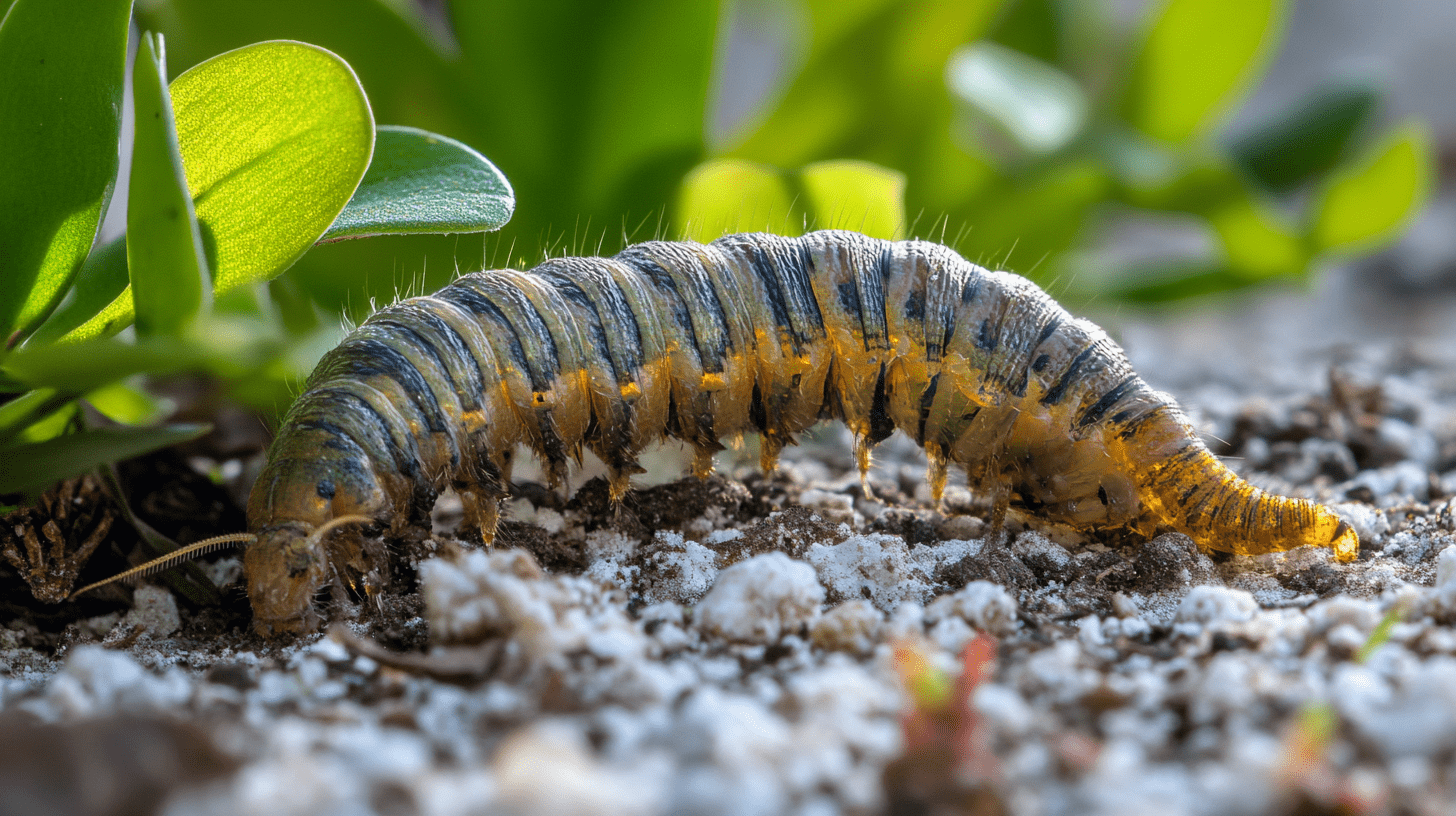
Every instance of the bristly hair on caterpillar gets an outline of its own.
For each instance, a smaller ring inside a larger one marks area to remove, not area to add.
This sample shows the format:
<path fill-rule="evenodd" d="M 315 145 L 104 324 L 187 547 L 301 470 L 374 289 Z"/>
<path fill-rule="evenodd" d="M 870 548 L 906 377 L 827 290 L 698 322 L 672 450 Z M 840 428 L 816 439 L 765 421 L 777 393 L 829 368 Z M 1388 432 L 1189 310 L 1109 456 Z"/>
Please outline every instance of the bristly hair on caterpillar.
<path fill-rule="evenodd" d="M 1360 542 L 1347 523 L 1317 503 L 1267 494 L 1242 480 L 1212 455 L 1171 397 L 1146 385 L 1105 331 L 1069 314 L 1028 279 L 975 266 L 945 246 L 923 241 L 884 241 L 845 231 L 818 231 L 794 239 L 763 233 L 726 236 L 709 244 L 657 240 L 631 246 L 611 257 L 556 257 L 525 271 L 505 269 L 467 274 L 435 294 L 400 301 L 373 314 L 321 361 L 280 428 L 250 499 L 245 574 L 258 630 L 293 631 L 313 625 L 315 593 L 343 573 L 385 568 L 372 532 L 399 537 L 424 524 L 439 491 L 452 486 L 464 500 L 468 523 L 490 542 L 518 443 L 527 446 L 556 480 L 588 448 L 605 463 L 614 500 L 627 490 L 641 450 L 667 436 L 695 450 L 694 473 L 705 477 L 722 438 L 753 431 L 761 435 L 762 467 L 773 468 L 781 449 L 822 418 L 843 421 L 855 436 L 855 457 L 863 472 L 873 446 L 899 429 L 924 448 L 937 501 L 952 464 L 964 471 L 971 489 L 993 498 L 992 530 L 1012 511 L 1085 530 L 1122 529 L 1149 536 L 1166 528 L 1186 533 L 1203 548 L 1250 555 L 1309 546 L 1331 548 L 1337 560 L 1355 559 Z M 362 521 L 320 536 L 342 517 Z"/>

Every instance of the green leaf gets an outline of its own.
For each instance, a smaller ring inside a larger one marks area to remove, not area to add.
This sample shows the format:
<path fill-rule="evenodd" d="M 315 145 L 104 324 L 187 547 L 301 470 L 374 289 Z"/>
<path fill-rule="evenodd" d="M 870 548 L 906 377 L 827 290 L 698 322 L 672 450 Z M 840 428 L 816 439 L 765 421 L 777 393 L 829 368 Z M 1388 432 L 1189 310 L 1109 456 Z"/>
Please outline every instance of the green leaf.
<path fill-rule="evenodd" d="M 16 437 L 73 402 L 73 395 L 62 393 L 54 389 L 37 389 L 26 392 L 0 406 L 0 445 Z"/>
<path fill-rule="evenodd" d="M 1252 280 L 1297 275 L 1305 270 L 1309 258 L 1300 236 L 1269 206 L 1249 195 L 1229 201 L 1226 205 L 1208 214 L 1209 221 L 1222 240 L 1230 269 Z"/>
<path fill-rule="evenodd" d="M 452 233 L 484 232 L 498 229 L 509 220 L 515 205 L 513 190 L 499 170 L 475 150 L 455 140 L 408 126 L 379 126 L 373 159 L 357 191 L 322 238 L 326 241 L 383 234 Z"/>
<path fill-rule="evenodd" d="M 444 27 L 425 20 L 419 2 L 394 0 L 328 0 L 324 2 L 259 2 L 255 0 L 148 0 L 136 9 L 140 27 L 167 33 L 169 62 L 175 72 L 225 51 L 262 40 L 291 39 L 325 47 L 347 61 L 366 90 L 376 121 L 413 126 L 459 139 L 484 150 L 489 144 L 472 125 L 479 112 L 463 87 L 459 50 L 443 33 Z M 342 241 L 315 246 L 285 273 L 325 309 L 337 312 L 347 303 L 357 307 L 373 298 L 388 302 L 400 291 L 433 291 L 454 279 L 456 270 L 482 267 L 485 241 L 438 235 L 381 236 L 369 241 Z M 533 252 L 539 224 L 502 236 L 503 250 L 514 242 L 524 249 L 528 234 Z M 531 199 L 561 194 L 556 190 L 530 190 Z M 512 172 L 511 180 L 521 201 L 527 198 Z M 498 166 L 514 170 L 501 157 L 487 151 Z M 492 110 L 493 115 L 510 116 L 508 109 Z M 487 88 L 479 96 L 488 100 Z"/>
<path fill-rule="evenodd" d="M 1311 238 L 1317 250 L 1368 248 L 1392 237 L 1405 221 L 1423 206 L 1432 185 L 1434 170 L 1430 138 L 1424 126 L 1417 123 L 1409 123 L 1390 133 L 1381 145 L 1361 160 L 1335 172 L 1319 201 Z"/>
<path fill-rule="evenodd" d="M 21 349 L 5 358 L 3 368 L 7 375 L 34 388 L 53 388 L 64 393 L 80 395 L 137 373 L 161 374 L 178 372 L 199 366 L 205 358 L 203 348 L 196 342 L 180 338 L 158 337 L 138 340 L 135 344 L 106 339 Z"/>
<path fill-rule="evenodd" d="M 904 196 L 906 179 L 903 173 L 866 162 L 849 160 L 818 162 L 801 169 L 799 176 L 812 226 L 817 229 L 841 228 L 855 230 L 871 236 L 891 240 L 904 238 L 906 227 Z"/>
<path fill-rule="evenodd" d="M 18 331 L 23 335 L 45 318 L 62 296 L 91 247 L 102 210 L 109 199 L 117 171 L 121 104 L 131 0 L 18 0 L 0 23 L 0 181 L 0 250 L 5 274 L 0 274 L 0 345 Z"/>
<path fill-rule="evenodd" d="M 179 151 L 171 101 L 166 82 L 164 38 L 149 32 L 142 37 L 133 73 L 136 122 L 128 199 L 126 247 L 138 335 L 179 334 L 196 318 L 208 296 L 210 281 L 200 233 Z"/>
<path fill-rule="evenodd" d="M 125 382 L 115 382 L 97 389 L 85 395 L 85 400 L 102 415 L 115 422 L 128 425 L 145 425 L 159 421 L 176 407 L 171 401 L 153 396 L 142 389 Z"/>
<path fill-rule="evenodd" d="M 204 236 L 217 294 L 279 275 L 322 236 L 351 197 L 368 166 L 373 149 L 374 126 L 367 100 L 350 66 L 327 50 L 302 43 L 277 40 L 244 47 L 206 61 L 178 77 L 171 85 L 178 137 L 189 187 Z"/>
<path fill-rule="evenodd" d="M 770 166 L 734 159 L 719 159 L 706 162 L 696 167 L 684 178 L 675 213 L 676 231 L 690 240 L 708 242 L 727 234 L 754 231 L 767 231 L 790 235 L 801 234 L 805 214 L 795 203 L 792 189 L 780 172 Z"/>
<path fill-rule="evenodd" d="M 1170 142 L 1184 142 L 1207 131 L 1260 72 L 1279 38 L 1287 6 L 1286 0 L 1169 0 L 1151 27 L 1134 64 L 1125 111 L 1129 122 L 1150 136 Z"/>
<path fill-rule="evenodd" d="M 56 412 L 41 418 L 27 425 L 15 437 L 15 445 L 43 442 L 80 429 L 83 425 L 83 418 L 79 403 L 73 400 L 64 405 Z"/>
<path fill-rule="evenodd" d="M 783 95 L 743 143 L 732 149 L 735 156 L 785 167 L 801 166 L 826 156 L 858 158 L 906 170 L 918 166 L 927 140 L 948 141 L 951 106 L 945 87 L 946 62 L 955 49 L 981 36 L 995 20 L 1003 0 L 963 0 L 949 3 L 936 0 L 810 0 L 805 3 L 810 30 L 807 56 Z"/>
<path fill-rule="evenodd" d="M 594 248 L 604 233 L 614 239 L 653 220 L 678 187 L 684 174 L 703 158 L 705 119 L 719 11 L 717 0 L 638 0 L 628 3 L 604 3 L 599 0 L 538 0 L 526 4 L 493 0 L 452 0 L 447 6 L 468 78 L 461 86 L 473 121 L 470 143 L 479 145 L 506 171 L 521 203 L 510 229 L 520 251 L 534 261 L 539 247 L 550 246 L 563 234 Z"/>
<path fill-rule="evenodd" d="M 126 326 L 133 311 L 128 288 L 127 245 L 124 235 L 91 252 L 76 277 L 65 299 L 29 339 L 28 344 L 32 346 L 55 342 L 66 336 L 71 340 L 87 339 L 112 334 Z"/>
<path fill-rule="evenodd" d="M 948 84 L 953 92 L 1002 133 L 1015 141 L 1024 152 L 1036 155 L 1050 154 L 1066 146 L 1082 131 L 1087 119 L 1088 103 L 1077 82 L 1053 66 L 1006 47 L 988 42 L 981 42 L 956 50 L 947 67 Z"/>
<path fill-rule="evenodd" d="M 1226 265 L 1187 261 L 1176 261 L 1169 263 L 1156 263 L 1123 271 L 1120 281 L 1103 294 L 1114 299 L 1133 303 L 1156 304 L 1176 300 L 1222 293 L 1245 288 L 1254 283 L 1247 275 L 1231 270 Z"/>
<path fill-rule="evenodd" d="M 79 475 L 102 463 L 117 461 L 197 438 L 209 431 L 209 426 L 188 424 L 153 428 L 105 428 L 64 435 L 43 442 L 17 445 L 5 448 L 0 456 L 0 494 L 45 489 L 59 480 Z"/>
<path fill-rule="evenodd" d="M 904 193 L 905 177 L 901 173 L 866 162 L 850 160 L 819 162 L 789 174 L 766 165 L 735 159 L 721 159 L 705 162 L 692 170 L 684 180 L 673 219 L 678 232 L 691 240 L 707 242 L 730 233 L 764 231 L 785 235 L 799 235 L 806 229 L 853 229 L 884 239 L 903 236 L 905 230 Z"/>
<path fill-rule="evenodd" d="M 1278 192 L 1286 192 L 1331 169 L 1337 164 L 1374 112 L 1380 93 L 1370 85 L 1346 83 L 1321 90 L 1286 111 L 1279 117 L 1235 142 L 1229 149 L 1239 165 L 1268 189 Z"/>

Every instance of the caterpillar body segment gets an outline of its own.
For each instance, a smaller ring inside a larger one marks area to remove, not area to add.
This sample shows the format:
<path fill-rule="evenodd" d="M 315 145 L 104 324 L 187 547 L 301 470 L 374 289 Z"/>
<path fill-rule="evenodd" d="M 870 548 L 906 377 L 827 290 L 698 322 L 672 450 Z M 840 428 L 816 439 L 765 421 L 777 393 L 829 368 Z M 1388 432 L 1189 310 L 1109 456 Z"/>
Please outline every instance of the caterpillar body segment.
<path fill-rule="evenodd" d="M 1103 330 L 1069 314 L 1025 278 L 974 266 L 946 247 L 921 241 L 886 242 L 850 232 L 825 231 L 793 239 L 764 234 L 732 235 L 709 244 L 661 241 L 636 245 L 611 258 L 561 258 L 529 270 L 470 273 L 432 296 L 413 298 L 379 311 L 323 359 L 281 427 L 249 502 L 250 529 L 259 537 L 244 557 L 250 596 L 260 630 L 293 629 L 309 621 L 313 596 L 329 580 L 377 559 L 368 534 L 423 526 L 438 491 L 451 485 L 464 497 L 468 520 L 490 541 L 518 442 L 526 444 L 558 479 L 585 446 L 607 464 L 614 499 L 626 491 L 641 449 L 663 437 L 678 438 L 696 449 L 694 472 L 705 476 L 722 438 L 755 431 L 762 436 L 763 465 L 771 469 L 781 448 L 821 418 L 840 419 L 852 430 L 862 473 L 873 445 L 900 429 L 926 449 L 937 499 L 951 463 L 965 470 L 971 486 L 996 498 L 995 525 L 1009 505 L 1047 520 L 1088 528 L 1176 529 L 1206 548 L 1250 554 L 1310 545 L 1332 547 L 1340 560 L 1355 558 L 1359 540 L 1339 518 L 1312 502 L 1265 495 L 1230 472 L 1209 452 L 1171 398 L 1146 386 Z M 350 525 L 325 538 L 318 531 L 342 516 L 374 519 L 377 531 Z"/>

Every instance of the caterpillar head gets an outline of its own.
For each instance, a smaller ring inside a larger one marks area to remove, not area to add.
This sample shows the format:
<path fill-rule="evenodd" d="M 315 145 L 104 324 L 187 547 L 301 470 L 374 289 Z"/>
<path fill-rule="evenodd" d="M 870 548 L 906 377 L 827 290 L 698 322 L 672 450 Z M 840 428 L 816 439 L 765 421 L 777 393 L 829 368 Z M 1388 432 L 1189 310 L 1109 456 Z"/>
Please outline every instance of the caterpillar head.
<path fill-rule="evenodd" d="M 249 599 L 253 610 L 255 631 L 264 636 L 312 630 L 317 624 L 318 617 L 313 610 L 313 599 L 327 579 L 327 557 L 315 533 L 298 524 L 287 524 L 259 530 L 257 540 L 244 553 L 244 571 L 247 579 Z"/>

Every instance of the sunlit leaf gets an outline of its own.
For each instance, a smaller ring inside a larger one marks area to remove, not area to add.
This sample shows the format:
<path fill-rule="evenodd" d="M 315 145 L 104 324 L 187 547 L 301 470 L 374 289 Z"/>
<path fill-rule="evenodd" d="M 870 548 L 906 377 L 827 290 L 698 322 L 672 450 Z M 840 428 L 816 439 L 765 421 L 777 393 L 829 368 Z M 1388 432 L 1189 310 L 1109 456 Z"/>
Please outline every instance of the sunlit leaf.
<path fill-rule="evenodd" d="M 5 448 L 0 456 L 0 493 L 7 493 L 43 489 L 60 480 L 81 474 L 100 464 L 121 460 L 197 438 L 210 430 L 208 425 L 174 425 L 157 428 L 104 428 L 63 435 L 43 442 L 10 446 Z"/>
<path fill-rule="evenodd" d="M 128 199 L 126 248 L 138 334 L 178 334 L 197 316 L 210 292 L 210 278 L 178 145 L 171 101 L 166 82 L 165 51 L 161 36 L 149 33 L 142 36 L 133 75 L 136 122 Z"/>
<path fill-rule="evenodd" d="M 379 126 L 372 163 L 353 196 L 324 236 L 323 241 L 390 233 L 464 233 L 497 230 L 509 220 L 516 202 L 509 183 L 490 161 L 462 142 L 414 128 L 398 126 Z"/>
<path fill-rule="evenodd" d="M 792 190 L 780 172 L 768 166 L 739 160 L 724 159 L 706 162 L 693 169 L 684 179 L 675 215 L 676 230 L 688 239 L 707 242 L 732 232 L 768 231 L 796 235 L 802 232 L 804 213 L 795 204 Z"/>
<path fill-rule="evenodd" d="M 1171 0 L 1155 8 L 1161 9 L 1143 43 L 1133 69 L 1125 113 L 1132 124 L 1154 138 L 1172 142 L 1183 142 L 1209 129 L 1257 75 L 1278 42 L 1286 14 L 1287 0 L 1239 0 L 1230 3 L 1217 0 Z"/>
<path fill-rule="evenodd" d="M 116 176 L 127 35 L 132 0 L 18 0 L 0 25 L 0 188 L 0 345 L 17 330 L 24 332 L 46 317 L 87 256 Z"/>
<path fill-rule="evenodd" d="M 270 279 L 285 270 L 327 230 L 354 192 L 369 163 L 375 137 L 372 116 L 363 91 L 349 66 L 327 50 L 303 43 L 276 40 L 249 46 L 213 58 L 178 77 L 171 86 L 179 144 L 218 295 L 252 282 Z"/>
<path fill-rule="evenodd" d="M 129 291 L 126 240 L 123 236 L 93 250 L 76 276 L 65 299 L 30 338 L 29 343 L 35 345 L 53 342 L 68 334 L 71 339 L 86 339 L 113 334 L 128 325 L 133 310 Z"/>
<path fill-rule="evenodd" d="M 947 69 L 948 83 L 952 91 L 985 119 L 1014 140 L 1022 150 L 1032 154 L 1049 154 L 1067 145 L 1081 132 L 1087 117 L 1088 103 L 1077 82 L 1053 66 L 1006 47 L 982 41 L 959 49 L 952 56 Z"/>
<path fill-rule="evenodd" d="M 97 389 L 85 395 L 85 400 L 102 415 L 116 422 L 131 425 L 143 425 L 158 421 L 174 409 L 170 401 L 156 397 L 139 388 L 125 382 L 115 382 Z"/>
<path fill-rule="evenodd" d="M 1282 276 L 1296 275 L 1304 270 L 1309 259 L 1300 237 L 1271 207 L 1245 195 L 1208 214 L 1209 221 L 1222 240 L 1230 268 L 1253 280 Z"/>
<path fill-rule="evenodd" d="M 810 215 L 810 225 L 817 229 L 850 229 L 875 237 L 892 240 L 902 239 L 905 235 L 906 224 L 904 203 L 905 177 L 902 173 L 866 162 L 856 161 L 830 161 L 808 165 L 798 175 L 804 192 L 805 206 Z"/>
<path fill-rule="evenodd" d="M 259 2 L 255 0 L 148 0 L 136 9 L 139 26 L 167 34 L 169 63 L 176 72 L 223 52 L 262 40 L 287 39 L 320 45 L 346 60 L 366 90 L 375 120 L 416 127 L 450 136 L 485 150 L 490 143 L 479 138 L 471 123 L 476 111 L 462 90 L 458 51 L 439 25 L 428 22 L 417 0 L 328 0 L 324 2 Z M 372 298 L 391 300 L 401 291 L 433 291 L 451 281 L 459 270 L 477 269 L 484 263 L 484 241 L 443 235 L 388 236 L 362 241 L 342 241 L 315 246 L 285 273 L 323 308 L 338 312 L 348 304 L 358 309 Z M 511 169 L 498 155 L 488 153 L 502 169 Z"/>
<path fill-rule="evenodd" d="M 1431 188 L 1434 170 L 1430 139 L 1423 125 L 1411 123 L 1393 132 L 1370 154 L 1354 164 L 1336 171 L 1318 204 L 1313 230 L 1313 242 L 1319 250 L 1367 247 L 1392 237 L 1396 230 L 1422 206 Z"/>

